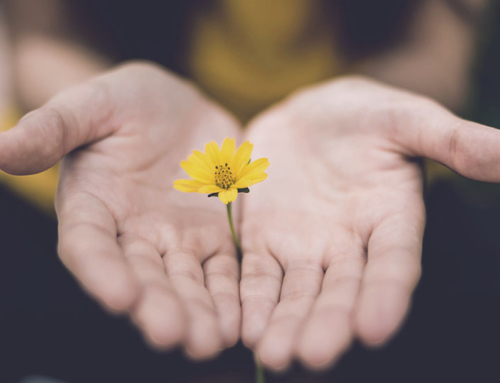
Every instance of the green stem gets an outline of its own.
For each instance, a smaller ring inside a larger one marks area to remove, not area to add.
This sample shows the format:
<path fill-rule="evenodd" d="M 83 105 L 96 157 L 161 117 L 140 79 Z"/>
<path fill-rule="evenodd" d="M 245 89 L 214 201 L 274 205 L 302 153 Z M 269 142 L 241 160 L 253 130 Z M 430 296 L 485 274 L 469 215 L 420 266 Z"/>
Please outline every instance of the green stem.
<path fill-rule="evenodd" d="M 255 383 L 265 383 L 265 377 L 264 370 L 262 367 L 258 362 L 256 358 L 255 359 Z"/>
<path fill-rule="evenodd" d="M 228 218 L 232 236 L 233 242 L 236 248 L 239 262 L 241 263 L 242 251 L 240 243 L 234 227 L 232 215 L 232 204 L 230 201 L 227 205 L 227 210 Z"/>
<path fill-rule="evenodd" d="M 227 210 L 228 218 L 232 236 L 233 242 L 237 250 L 238 260 L 241 266 L 242 252 L 240 243 L 237 235 L 235 231 L 232 215 L 232 204 L 231 202 L 227 204 Z M 256 358 L 255 359 L 255 383 L 265 383 L 265 377 L 263 368 L 261 367 Z"/>

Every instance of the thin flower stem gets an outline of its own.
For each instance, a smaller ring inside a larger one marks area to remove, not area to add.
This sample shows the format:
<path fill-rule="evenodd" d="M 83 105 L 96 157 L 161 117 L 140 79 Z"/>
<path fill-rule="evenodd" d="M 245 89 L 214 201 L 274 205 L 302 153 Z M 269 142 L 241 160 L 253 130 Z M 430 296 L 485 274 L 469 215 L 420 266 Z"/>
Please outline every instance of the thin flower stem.
<path fill-rule="evenodd" d="M 254 357 L 255 361 L 255 383 L 265 383 L 265 377 L 264 370 L 260 364 L 258 362 L 256 357 Z"/>
<path fill-rule="evenodd" d="M 242 251 L 240 243 L 234 227 L 232 215 L 232 204 L 230 201 L 227 205 L 227 210 L 228 218 L 232 236 L 233 242 L 236 248 L 239 262 L 241 263 L 242 253 Z"/>
<path fill-rule="evenodd" d="M 233 222 L 232 213 L 232 204 L 231 202 L 227 204 L 227 213 L 233 241 L 237 251 L 238 259 L 241 268 L 242 252 L 240 243 L 237 235 L 235 231 Z M 255 383 L 265 383 L 265 378 L 264 371 L 262 367 L 254 356 L 255 364 Z"/>

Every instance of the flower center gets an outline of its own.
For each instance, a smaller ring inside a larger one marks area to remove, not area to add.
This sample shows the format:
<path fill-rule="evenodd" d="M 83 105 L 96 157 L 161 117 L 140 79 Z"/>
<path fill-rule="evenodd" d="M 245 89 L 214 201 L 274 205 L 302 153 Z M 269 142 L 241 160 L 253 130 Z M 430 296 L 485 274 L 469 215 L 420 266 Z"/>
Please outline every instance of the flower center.
<path fill-rule="evenodd" d="M 233 173 L 232 175 L 231 169 L 226 162 L 224 165 L 221 165 L 215 166 L 215 184 L 219 187 L 225 189 L 229 189 L 229 188 L 234 182 Z"/>

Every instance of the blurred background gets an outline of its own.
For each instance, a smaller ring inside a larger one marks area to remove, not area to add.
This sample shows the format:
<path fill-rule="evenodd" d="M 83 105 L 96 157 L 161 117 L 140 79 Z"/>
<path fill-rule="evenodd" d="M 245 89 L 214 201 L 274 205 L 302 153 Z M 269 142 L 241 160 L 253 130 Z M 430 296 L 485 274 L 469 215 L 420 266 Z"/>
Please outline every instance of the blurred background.
<path fill-rule="evenodd" d="M 500 127 L 500 6 L 496 0 L 196 0 L 175 2 L 100 0 L 0 0 L 0 130 L 10 129 L 23 114 L 42 105 L 58 91 L 89 78 L 126 59 L 150 59 L 193 81 L 244 122 L 296 89 L 337 76 L 358 73 L 433 97 L 461 116 L 491 126 Z M 252 382 L 254 358 L 241 344 L 223 353 L 216 361 L 196 364 L 189 362 L 180 352 L 160 353 L 148 348 L 127 319 L 108 315 L 84 293 L 60 263 L 56 255 L 57 225 L 52 202 L 57 183 L 57 167 L 36 176 L 12 177 L 0 173 L 0 383 L 29 382 L 30 376 L 48 376 L 70 383 L 107 382 Z M 453 381 L 500 382 L 498 363 L 500 339 L 500 186 L 465 180 L 444 167 L 426 161 L 428 223 L 424 240 L 423 277 L 415 294 L 413 309 L 399 335 L 383 349 L 369 350 L 356 343 L 332 371 L 319 375 L 305 372 L 298 366 L 283 376 L 269 376 L 270 382 L 432 382 Z"/>

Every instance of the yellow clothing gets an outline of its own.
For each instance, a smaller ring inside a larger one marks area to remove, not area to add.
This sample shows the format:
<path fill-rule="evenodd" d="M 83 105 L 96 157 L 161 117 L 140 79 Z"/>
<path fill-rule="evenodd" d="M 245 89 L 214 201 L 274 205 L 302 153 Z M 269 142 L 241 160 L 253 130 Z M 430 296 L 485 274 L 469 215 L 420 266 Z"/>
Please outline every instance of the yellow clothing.
<path fill-rule="evenodd" d="M 25 176 L 12 176 L 0 171 L 0 181 L 19 194 L 26 198 L 45 211 L 49 213 L 54 213 L 54 198 L 58 181 L 58 165 L 44 172 L 35 175 Z M 0 131 L 5 131 L 15 126 L 22 115 L 16 109 L 11 107 L 3 111 L 0 115 Z"/>
<path fill-rule="evenodd" d="M 331 77 L 339 74 L 342 66 L 335 52 L 335 43 L 331 29 L 323 14 L 320 0 L 215 0 L 193 14 L 193 25 L 188 59 L 190 74 L 207 93 L 245 122 L 264 108 L 278 101 L 296 89 Z"/>

